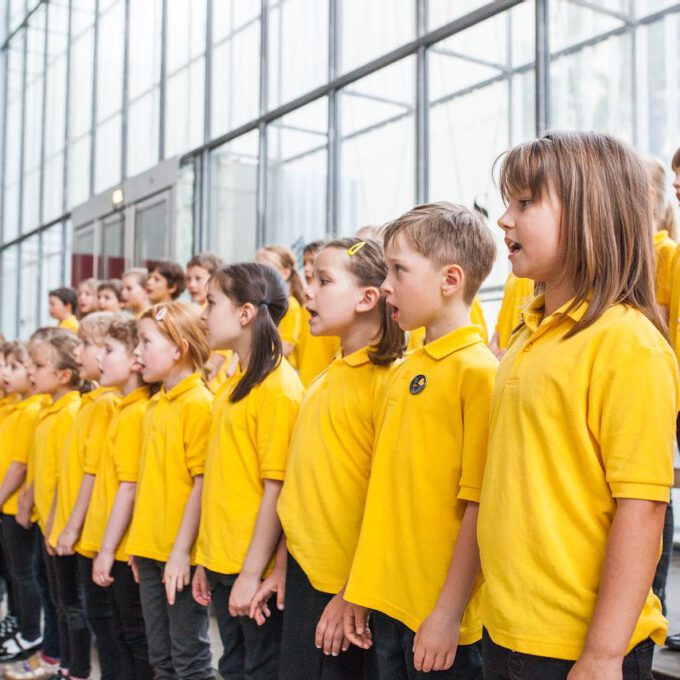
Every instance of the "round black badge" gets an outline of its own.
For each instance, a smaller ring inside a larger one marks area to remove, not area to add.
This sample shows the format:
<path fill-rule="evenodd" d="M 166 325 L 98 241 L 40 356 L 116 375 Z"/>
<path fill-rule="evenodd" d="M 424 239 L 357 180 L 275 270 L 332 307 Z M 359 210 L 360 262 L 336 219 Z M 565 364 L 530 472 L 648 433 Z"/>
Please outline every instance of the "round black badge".
<path fill-rule="evenodd" d="M 425 375 L 419 374 L 412 379 L 409 386 L 409 390 L 412 395 L 416 395 L 422 392 L 425 388 L 427 383 L 427 379 Z"/>

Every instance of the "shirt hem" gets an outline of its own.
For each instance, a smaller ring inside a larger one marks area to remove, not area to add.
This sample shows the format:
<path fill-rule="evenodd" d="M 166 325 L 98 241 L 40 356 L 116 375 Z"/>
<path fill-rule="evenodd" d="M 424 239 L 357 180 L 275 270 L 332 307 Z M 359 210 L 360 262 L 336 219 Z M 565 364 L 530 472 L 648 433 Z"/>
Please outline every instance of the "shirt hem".
<path fill-rule="evenodd" d="M 635 500 L 643 500 L 663 502 L 669 503 L 670 497 L 670 487 L 666 486 L 640 483 L 634 483 L 621 482 L 609 484 L 614 498 L 627 498 Z"/>

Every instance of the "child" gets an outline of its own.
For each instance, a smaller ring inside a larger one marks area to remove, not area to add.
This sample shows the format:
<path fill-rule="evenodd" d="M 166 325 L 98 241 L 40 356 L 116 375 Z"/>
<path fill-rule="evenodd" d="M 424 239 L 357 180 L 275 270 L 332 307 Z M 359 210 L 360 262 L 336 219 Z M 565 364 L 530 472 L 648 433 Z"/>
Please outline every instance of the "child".
<path fill-rule="evenodd" d="M 201 311 L 205 308 L 207 299 L 206 286 L 209 279 L 224 263 L 220 257 L 213 253 L 209 252 L 204 252 L 192 257 L 187 264 L 186 279 L 186 286 L 192 301 L 200 307 Z"/>
<path fill-rule="evenodd" d="M 299 340 L 301 320 L 301 306 L 303 302 L 303 287 L 301 278 L 296 269 L 295 256 L 290 249 L 282 245 L 269 245 L 258 250 L 255 258 L 257 262 L 271 265 L 282 274 L 288 286 L 289 291 L 288 310 L 279 325 L 279 331 L 283 345 L 283 353 L 289 360 L 293 366 L 297 368 L 293 352 Z"/>
<path fill-rule="evenodd" d="M 60 576 L 58 586 L 64 593 L 61 599 L 67 599 L 72 591 L 81 591 L 84 597 L 84 611 L 90 626 L 95 635 L 102 680 L 113 680 L 117 677 L 117 660 L 119 653 L 114 634 L 111 594 L 95 586 L 91 580 L 93 552 L 85 550 L 78 543 L 92 493 L 107 429 L 118 405 L 119 397 L 112 388 L 96 386 L 102 374 L 96 360 L 111 322 L 118 316 L 110 312 L 99 311 L 91 314 L 81 321 L 78 333 L 82 342 L 76 351 L 80 379 L 85 384 L 94 384 L 94 389 L 82 395 L 81 404 L 68 438 L 61 447 L 58 460 L 56 497 L 49 534 L 49 542 L 56 552 L 55 562 Z"/>
<path fill-rule="evenodd" d="M 49 313 L 50 317 L 58 321 L 58 326 L 74 332 L 78 330 L 78 321 L 75 315 L 77 307 L 77 296 L 75 291 L 70 288 L 62 287 L 50 291 L 48 296 L 49 300 Z"/>
<path fill-rule="evenodd" d="M 25 655 L 42 646 L 43 638 L 41 631 L 41 597 L 36 574 L 36 565 L 39 547 L 37 529 L 33 524 L 26 530 L 16 522 L 19 492 L 25 481 L 29 454 L 40 410 L 47 400 L 45 395 L 33 394 L 28 376 L 28 349 L 22 342 L 9 343 L 4 356 L 5 364 L 2 374 L 2 383 L 8 395 L 18 396 L 21 400 L 11 403 L 0 422 L 0 439 L 3 443 L 0 464 L 0 505 L 2 509 L 2 547 L 11 580 L 13 599 L 13 612 L 16 616 L 18 626 L 16 630 L 7 630 L 0 641 L 0 660 L 5 661 Z M 51 654 L 58 654 L 58 649 L 52 649 Z"/>
<path fill-rule="evenodd" d="M 88 278 L 80 282 L 77 287 L 77 299 L 78 317 L 83 318 L 88 314 L 98 309 L 97 300 L 97 291 L 100 282 L 96 279 L 92 278 Z"/>
<path fill-rule="evenodd" d="M 440 678 L 481 678 L 481 625 L 477 612 L 481 581 L 475 531 L 486 450 L 490 398 L 497 361 L 485 344 L 479 327 L 470 322 L 470 307 L 481 284 L 491 270 L 495 256 L 494 238 L 481 217 L 461 206 L 443 202 L 418 206 L 385 227 L 384 238 L 388 274 L 382 286 L 394 319 L 404 331 L 425 327 L 425 343 L 396 368 L 385 397 L 385 412 L 378 432 L 361 531 L 344 597 L 351 605 L 345 609 L 345 634 L 351 642 L 365 648 L 375 644 L 378 679 L 415 678 L 435 670 Z M 373 608 L 372 631 L 367 630 L 366 608 Z"/>
<path fill-rule="evenodd" d="M 520 322 L 521 318 L 521 312 L 529 303 L 533 297 L 534 282 L 529 279 L 518 278 L 510 271 L 505 284 L 502 301 L 498 316 L 495 331 L 490 343 L 490 348 L 499 360 L 504 355 L 513 332 Z"/>
<path fill-rule="evenodd" d="M 110 312 L 117 312 L 121 311 L 123 307 L 122 290 L 121 280 L 113 279 L 100 283 L 97 289 L 98 297 L 98 306 L 101 311 Z"/>
<path fill-rule="evenodd" d="M 339 338 L 325 335 L 313 335 L 310 330 L 310 313 L 303 305 L 301 312 L 299 339 L 295 349 L 295 362 L 298 368 L 301 381 L 305 387 L 311 384 L 312 380 L 327 368 L 336 356 L 340 348 Z M 308 285 L 312 283 L 314 260 L 317 254 L 324 247 L 325 241 L 316 241 L 306 245 L 303 250 L 304 274 Z"/>
<path fill-rule="evenodd" d="M 116 412 L 108 427 L 80 543 L 82 549 L 96 554 L 91 571 L 91 579 L 99 590 L 107 589 L 111 593 L 115 611 L 114 622 L 115 635 L 119 644 L 118 677 L 134 680 L 150 680 L 153 676 L 148 660 L 148 651 L 139 595 L 139 588 L 135 581 L 123 547 L 127 539 L 127 531 L 132 515 L 142 441 L 142 423 L 149 399 L 149 391 L 142 381 L 134 351 L 138 341 L 137 324 L 133 318 L 118 317 L 111 322 L 97 359 L 102 371 L 101 385 L 119 390 L 121 399 Z"/>
<path fill-rule="evenodd" d="M 207 610 L 194 602 L 189 586 L 194 562 L 194 545 L 199 525 L 201 494 L 213 396 L 203 383 L 202 372 L 209 355 L 209 347 L 199 311 L 192 305 L 173 303 L 153 306 L 143 314 L 139 322 L 140 341 L 136 353 L 145 382 L 162 381 L 163 387 L 149 419 L 140 468 L 134 512 L 125 553 L 135 556 L 135 567 L 138 571 L 141 601 L 149 649 L 149 660 L 157 677 L 205 680 L 212 677 Z"/>
<path fill-rule="evenodd" d="M 179 298 L 185 287 L 185 276 L 184 271 L 180 265 L 175 262 L 162 260 L 148 263 L 148 275 L 145 286 L 146 293 L 149 301 L 152 305 L 167 303 Z"/>
<path fill-rule="evenodd" d="M 34 438 L 34 456 L 29 460 L 26 496 L 35 507 L 46 562 L 50 596 L 57 613 L 57 622 L 61 655 L 59 672 L 70 678 L 88 678 L 90 674 L 90 634 L 83 612 L 81 595 L 77 588 L 68 591 L 57 584 L 71 582 L 70 573 L 59 568 L 65 563 L 57 561 L 55 550 L 48 544 L 49 522 L 56 490 L 59 453 L 70 432 L 81 403 L 79 368 L 75 354 L 80 341 L 73 332 L 55 328 L 50 334 L 36 332 L 29 347 L 32 362 L 29 375 L 34 393 L 51 395 L 52 404 L 41 411 Z"/>
<path fill-rule="evenodd" d="M 133 268 L 124 272 L 121 281 L 121 296 L 124 307 L 137 319 L 148 308 L 149 304 L 145 288 L 148 275 L 147 270 L 143 268 Z"/>
<path fill-rule="evenodd" d="M 364 650 L 343 643 L 344 592 L 359 534 L 369 478 L 381 396 L 394 361 L 401 356 L 406 344 L 404 333 L 393 320 L 379 289 L 387 273 L 380 243 L 347 237 L 328 243 L 316 257 L 314 282 L 305 290 L 306 305 L 311 314 L 311 333 L 339 336 L 343 354 L 308 388 L 291 439 L 288 470 L 278 506 L 288 550 L 280 679 L 300 680 L 327 677 L 355 680 L 366 676 L 368 656 Z"/>
<path fill-rule="evenodd" d="M 500 187 L 508 208 L 500 219 L 514 275 L 537 281 L 538 296 L 523 313 L 523 325 L 514 335 L 499 370 L 493 397 L 487 464 L 480 506 L 478 538 L 485 583 L 482 606 L 485 676 L 491 678 L 650 679 L 654 642 L 663 644 L 667 624 L 650 587 L 658 559 L 665 510 L 673 480 L 673 438 L 678 402 L 678 370 L 655 299 L 648 179 L 642 161 L 631 148 L 606 134 L 554 131 L 512 149 L 501 162 Z"/>
<path fill-rule="evenodd" d="M 221 390 L 216 402 L 206 467 L 196 559 L 198 564 L 192 583 L 194 600 L 205 607 L 212 601 L 224 649 L 218 668 L 222 677 L 277 678 L 281 623 L 280 614 L 263 630 L 248 618 L 251 602 L 272 559 L 281 534 L 276 506 L 285 472 L 290 436 L 304 390 L 295 371 L 283 358 L 277 325 L 286 312 L 288 292 L 283 278 L 273 267 L 256 263 L 245 263 L 225 267 L 211 277 L 208 287 L 208 306 L 204 314 L 212 349 L 231 349 L 239 355 L 240 369 Z"/>

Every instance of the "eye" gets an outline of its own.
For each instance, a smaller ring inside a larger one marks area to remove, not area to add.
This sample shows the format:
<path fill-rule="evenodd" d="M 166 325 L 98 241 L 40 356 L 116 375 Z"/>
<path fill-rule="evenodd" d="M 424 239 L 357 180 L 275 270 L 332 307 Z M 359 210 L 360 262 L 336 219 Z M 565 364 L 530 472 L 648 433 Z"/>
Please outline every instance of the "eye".
<path fill-rule="evenodd" d="M 532 201 L 532 199 L 528 198 L 524 198 L 526 199 L 521 199 L 518 201 L 521 208 L 523 209 L 527 207 Z"/>

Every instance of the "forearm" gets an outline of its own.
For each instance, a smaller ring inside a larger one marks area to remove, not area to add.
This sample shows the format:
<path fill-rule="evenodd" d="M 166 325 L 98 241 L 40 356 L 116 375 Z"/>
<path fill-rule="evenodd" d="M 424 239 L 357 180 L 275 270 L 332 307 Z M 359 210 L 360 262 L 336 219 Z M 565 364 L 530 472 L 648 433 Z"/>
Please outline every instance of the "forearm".
<path fill-rule="evenodd" d="M 131 521 L 134 507 L 136 487 L 136 483 L 132 482 L 122 482 L 117 492 L 101 545 L 101 551 L 108 551 L 115 553 Z"/>
<path fill-rule="evenodd" d="M 10 465 L 0 486 L 0 507 L 5 504 L 10 497 L 19 489 L 25 480 L 27 467 L 25 463 L 12 462 Z"/>
<path fill-rule="evenodd" d="M 281 536 L 281 525 L 276 510 L 276 506 L 283 482 L 275 480 L 264 480 L 264 491 L 251 541 L 240 573 L 261 577 L 271 559 Z M 279 543 L 279 550 L 283 549 Z"/>
<path fill-rule="evenodd" d="M 193 546 L 197 536 L 200 521 L 201 505 L 201 498 L 203 482 L 203 475 L 199 475 L 193 478 L 193 488 L 185 508 L 182 520 L 173 548 L 174 551 L 179 551 L 189 554 Z"/>
<path fill-rule="evenodd" d="M 82 480 L 76 502 L 72 510 L 65 528 L 79 535 L 84 523 L 94 487 L 95 480 L 95 476 L 91 474 L 85 473 Z"/>
<path fill-rule="evenodd" d="M 627 499 L 618 499 L 616 511 L 609 534 L 597 601 L 586 640 L 583 654 L 590 654 L 602 658 L 622 658 L 625 654 L 633 632 L 650 589 L 658 560 L 658 553 L 662 533 L 666 503 Z"/>

